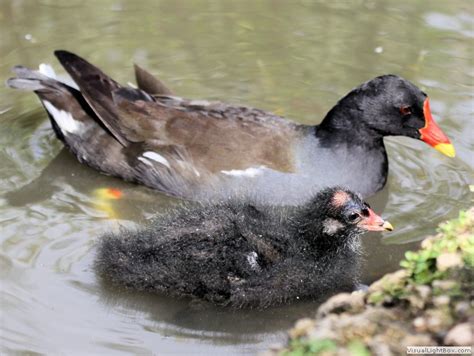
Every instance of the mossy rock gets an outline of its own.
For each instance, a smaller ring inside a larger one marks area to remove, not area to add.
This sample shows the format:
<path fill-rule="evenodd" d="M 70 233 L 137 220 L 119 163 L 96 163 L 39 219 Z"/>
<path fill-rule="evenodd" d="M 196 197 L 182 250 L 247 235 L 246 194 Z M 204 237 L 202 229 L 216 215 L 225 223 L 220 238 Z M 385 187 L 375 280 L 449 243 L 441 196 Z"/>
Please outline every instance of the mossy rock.
<path fill-rule="evenodd" d="M 406 346 L 415 345 L 433 346 L 438 345 L 469 345 L 473 344 L 471 323 L 474 318 L 473 298 L 474 284 L 474 207 L 468 211 L 461 212 L 458 218 L 440 225 L 437 234 L 422 241 L 420 250 L 407 252 L 404 259 L 400 264 L 403 269 L 386 275 L 372 284 L 366 292 L 345 293 L 334 296 L 320 306 L 315 319 L 301 319 L 290 332 L 287 346 L 268 352 L 272 355 L 304 356 L 309 355 L 379 355 L 406 354 Z"/>

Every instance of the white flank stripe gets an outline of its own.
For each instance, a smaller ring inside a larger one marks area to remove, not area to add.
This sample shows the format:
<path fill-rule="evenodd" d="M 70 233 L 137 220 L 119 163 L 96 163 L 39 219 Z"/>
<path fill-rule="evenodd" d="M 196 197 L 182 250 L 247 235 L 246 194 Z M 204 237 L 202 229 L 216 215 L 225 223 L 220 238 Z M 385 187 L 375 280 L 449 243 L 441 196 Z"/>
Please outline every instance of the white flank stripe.
<path fill-rule="evenodd" d="M 169 168 L 171 168 L 169 163 L 168 160 L 159 154 L 155 152 L 151 151 L 147 151 L 142 154 L 143 158 L 144 157 L 155 161 L 164 165 Z"/>
<path fill-rule="evenodd" d="M 55 106 L 48 101 L 44 100 L 43 103 L 48 111 L 54 119 L 55 121 L 63 132 L 64 133 L 76 133 L 81 131 L 82 127 L 82 123 L 81 123 L 74 119 L 70 113 L 66 111 L 57 109 Z"/>
<path fill-rule="evenodd" d="M 139 160 L 146 164 L 150 166 L 153 166 L 153 163 L 151 162 L 146 158 L 142 157 L 138 157 L 138 161 Z"/>
<path fill-rule="evenodd" d="M 252 177 L 254 177 L 263 173 L 263 168 L 264 170 L 265 166 L 261 166 L 257 168 L 252 167 L 244 170 L 233 170 L 226 171 L 224 170 L 220 172 L 227 175 L 235 176 Z"/>

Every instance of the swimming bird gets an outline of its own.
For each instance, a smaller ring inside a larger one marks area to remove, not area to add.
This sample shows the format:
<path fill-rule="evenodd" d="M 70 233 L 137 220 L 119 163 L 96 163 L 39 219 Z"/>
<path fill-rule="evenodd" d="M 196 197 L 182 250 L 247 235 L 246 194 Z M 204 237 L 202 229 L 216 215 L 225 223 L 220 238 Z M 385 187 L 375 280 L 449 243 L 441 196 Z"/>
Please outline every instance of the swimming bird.
<path fill-rule="evenodd" d="M 361 247 L 360 237 L 363 232 L 393 230 L 391 224 L 375 214 L 359 195 L 342 188 L 334 187 L 322 190 L 300 207 L 257 205 L 240 200 L 229 200 L 192 206 L 184 205 L 155 218 L 147 226 L 136 229 L 123 229 L 117 233 L 107 233 L 99 239 L 95 265 L 98 274 L 104 280 L 132 290 L 157 292 L 175 297 L 190 297 L 233 307 L 253 307 L 262 308 L 301 299 L 318 298 L 337 291 L 352 291 L 358 284 Z"/>
<path fill-rule="evenodd" d="M 57 136 L 80 161 L 103 173 L 148 186 L 169 195 L 198 200 L 219 199 L 231 195 L 257 196 L 259 201 L 265 200 L 270 203 L 298 204 L 306 201 L 312 193 L 326 186 L 343 185 L 367 197 L 382 189 L 387 180 L 388 160 L 383 138 L 387 136 L 405 136 L 422 140 L 450 157 L 455 155 L 453 145 L 433 119 L 427 95 L 412 83 L 396 75 L 382 75 L 357 86 L 341 99 L 327 114 L 319 125 L 302 125 L 260 109 L 203 100 L 190 100 L 175 96 L 164 84 L 140 67 L 135 67 L 139 88 L 122 86 L 86 60 L 68 51 L 56 51 L 55 54 L 75 83 L 69 84 L 58 81 L 50 67 L 42 66 L 38 72 L 19 66 L 13 69 L 17 76 L 6 83 L 13 88 L 34 91 L 48 113 Z"/>

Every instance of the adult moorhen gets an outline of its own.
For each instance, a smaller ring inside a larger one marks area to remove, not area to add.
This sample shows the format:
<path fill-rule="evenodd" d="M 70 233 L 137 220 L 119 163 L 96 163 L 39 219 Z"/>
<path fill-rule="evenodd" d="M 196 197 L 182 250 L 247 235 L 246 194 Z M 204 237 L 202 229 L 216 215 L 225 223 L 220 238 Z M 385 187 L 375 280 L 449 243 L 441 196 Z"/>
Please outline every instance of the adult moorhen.
<path fill-rule="evenodd" d="M 454 148 L 446 136 L 433 120 L 427 95 L 407 80 L 394 75 L 382 75 L 358 86 L 341 99 L 328 113 L 320 125 L 313 126 L 297 124 L 276 115 L 258 109 L 200 100 L 188 100 L 170 95 L 171 91 L 145 71 L 136 67 L 137 82 L 143 89 L 122 86 L 94 66 L 78 56 L 66 51 L 55 51 L 56 56 L 75 82 L 80 91 L 55 79 L 53 70 L 43 70 L 45 74 L 19 66 L 13 69 L 17 76 L 7 81 L 9 87 L 35 91 L 49 115 L 56 135 L 80 161 L 104 173 L 142 184 L 171 195 L 194 199 L 219 198 L 237 193 L 241 195 L 252 195 L 272 203 L 297 204 L 307 200 L 312 192 L 326 186 L 341 185 L 368 196 L 380 190 L 387 181 L 388 161 L 383 140 L 384 136 L 399 135 L 420 139 L 452 158 L 455 154 Z"/>
<path fill-rule="evenodd" d="M 323 189 L 301 207 L 260 206 L 240 200 L 227 200 L 222 202 L 203 204 L 197 207 L 183 206 L 153 220 L 149 225 L 138 230 L 123 230 L 118 233 L 108 233 L 100 239 L 95 264 L 96 270 L 103 279 L 130 289 L 157 292 L 176 297 L 191 297 L 234 307 L 265 307 L 297 299 L 316 298 L 338 291 L 352 291 L 358 283 L 360 252 L 360 235 L 366 231 L 392 230 L 392 226 L 374 213 L 359 195 L 345 189 L 336 187 Z"/>

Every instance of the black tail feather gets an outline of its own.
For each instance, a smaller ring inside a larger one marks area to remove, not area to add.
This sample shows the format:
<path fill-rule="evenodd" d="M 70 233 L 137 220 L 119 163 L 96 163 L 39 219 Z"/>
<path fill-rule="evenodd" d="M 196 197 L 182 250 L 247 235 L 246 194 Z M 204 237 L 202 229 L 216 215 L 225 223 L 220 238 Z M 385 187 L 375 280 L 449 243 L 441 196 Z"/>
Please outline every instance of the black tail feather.
<path fill-rule="evenodd" d="M 119 84 L 95 66 L 84 59 L 70 52 L 63 50 L 57 50 L 54 53 L 62 65 L 79 87 L 82 95 L 96 114 L 97 116 L 112 134 L 123 146 L 127 146 L 129 143 L 125 137 L 117 120 L 118 115 L 113 98 L 112 93 L 121 87 Z"/>
<path fill-rule="evenodd" d="M 147 71 L 136 64 L 134 64 L 134 68 L 136 80 L 138 87 L 143 90 L 149 94 L 154 95 L 174 95 L 172 91 L 161 81 L 155 77 Z"/>

